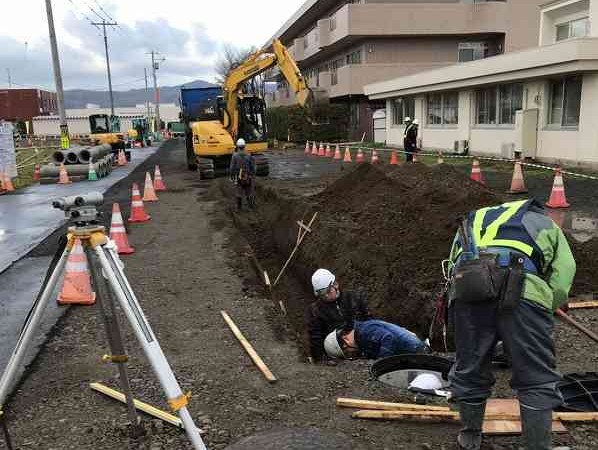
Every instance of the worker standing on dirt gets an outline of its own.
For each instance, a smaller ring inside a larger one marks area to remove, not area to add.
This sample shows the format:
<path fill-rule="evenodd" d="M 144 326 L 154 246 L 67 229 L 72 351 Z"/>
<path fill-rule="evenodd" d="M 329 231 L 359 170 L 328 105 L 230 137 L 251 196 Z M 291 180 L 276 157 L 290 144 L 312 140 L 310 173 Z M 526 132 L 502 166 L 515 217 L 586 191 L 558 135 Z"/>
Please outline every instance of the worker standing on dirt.
<path fill-rule="evenodd" d="M 406 153 L 406 162 L 413 162 L 413 153 L 415 152 L 417 143 L 417 127 L 409 116 L 404 119 L 405 126 L 404 135 L 404 149 Z"/>
<path fill-rule="evenodd" d="M 352 330 L 354 320 L 366 320 L 370 318 L 367 301 L 367 294 L 361 290 L 353 291 L 341 291 L 339 284 L 334 274 L 326 269 L 318 269 L 312 276 L 312 286 L 316 301 L 307 308 L 305 320 L 307 334 L 306 339 L 310 352 L 310 361 L 321 360 L 324 355 L 324 341 L 327 335 L 338 328 Z"/>
<path fill-rule="evenodd" d="M 252 156 L 245 151 L 246 145 L 245 140 L 241 138 L 237 140 L 235 151 L 232 156 L 229 171 L 231 179 L 236 183 L 236 198 L 238 210 L 242 210 L 243 200 L 245 196 L 247 204 L 251 209 L 255 208 L 255 182 L 254 180 L 256 171 L 255 162 Z"/>
<path fill-rule="evenodd" d="M 556 384 L 562 379 L 556 369 L 555 352 L 552 338 L 554 310 L 566 303 L 576 270 L 576 265 L 568 243 L 560 228 L 546 215 L 541 204 L 533 199 L 514 202 L 470 212 L 465 218 L 454 241 L 450 257 L 450 286 L 447 295 L 455 325 L 456 361 L 450 375 L 452 397 L 458 402 L 463 428 L 458 437 L 460 449 L 479 450 L 482 438 L 482 427 L 487 399 L 495 381 L 491 368 L 491 358 L 497 341 L 502 340 L 512 362 L 512 386 L 519 398 L 524 440 L 528 450 L 551 450 L 552 411 L 563 402 Z"/>
<path fill-rule="evenodd" d="M 325 340 L 324 348 L 330 358 L 355 358 L 361 356 L 371 359 L 383 358 L 395 355 L 414 353 L 425 353 L 429 352 L 428 346 L 410 331 L 397 325 L 379 320 L 369 320 L 365 321 L 354 321 L 352 329 L 346 329 L 340 328 L 329 333 Z"/>

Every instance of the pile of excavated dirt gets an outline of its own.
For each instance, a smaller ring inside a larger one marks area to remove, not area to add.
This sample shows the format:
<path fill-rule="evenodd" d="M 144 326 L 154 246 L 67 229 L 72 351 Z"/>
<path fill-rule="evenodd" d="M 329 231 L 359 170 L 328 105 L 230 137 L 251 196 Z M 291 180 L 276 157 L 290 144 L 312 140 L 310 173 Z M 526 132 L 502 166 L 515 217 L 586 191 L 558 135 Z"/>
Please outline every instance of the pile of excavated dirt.
<path fill-rule="evenodd" d="M 577 272 L 572 291 L 572 296 L 594 294 L 595 297 L 598 293 L 598 263 L 598 238 L 594 238 L 584 243 L 572 242 L 571 245 L 577 264 Z"/>

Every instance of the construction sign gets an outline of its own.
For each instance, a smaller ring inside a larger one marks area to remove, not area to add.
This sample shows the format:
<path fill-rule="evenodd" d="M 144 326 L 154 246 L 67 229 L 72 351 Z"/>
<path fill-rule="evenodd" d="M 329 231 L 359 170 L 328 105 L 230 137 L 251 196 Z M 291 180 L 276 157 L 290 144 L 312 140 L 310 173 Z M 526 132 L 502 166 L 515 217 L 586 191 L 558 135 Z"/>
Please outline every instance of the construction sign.
<path fill-rule="evenodd" d="M 13 126 L 11 123 L 0 120 L 0 174 L 3 173 L 7 176 L 13 178 L 17 177 L 16 156 L 14 139 L 13 134 Z"/>

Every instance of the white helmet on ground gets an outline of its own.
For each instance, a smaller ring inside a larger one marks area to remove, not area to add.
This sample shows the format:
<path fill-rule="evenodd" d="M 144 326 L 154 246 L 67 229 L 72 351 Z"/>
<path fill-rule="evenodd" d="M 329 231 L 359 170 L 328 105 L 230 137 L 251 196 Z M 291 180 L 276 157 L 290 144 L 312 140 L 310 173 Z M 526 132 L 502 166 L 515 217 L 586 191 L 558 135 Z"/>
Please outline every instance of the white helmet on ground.
<path fill-rule="evenodd" d="M 338 341 L 338 329 L 330 333 L 325 339 L 324 344 L 324 348 L 327 355 L 332 358 L 344 358 L 344 354 L 342 349 Z"/>
<path fill-rule="evenodd" d="M 312 276 L 312 284 L 314 295 L 318 296 L 324 290 L 329 288 L 336 280 L 335 275 L 326 269 L 318 269 Z"/>
<path fill-rule="evenodd" d="M 246 147 L 246 143 L 244 139 L 243 138 L 239 138 L 236 143 L 236 146 L 239 148 L 244 148 Z"/>
<path fill-rule="evenodd" d="M 429 390 L 438 390 L 443 388 L 442 384 L 440 380 L 436 375 L 429 373 L 422 373 L 415 378 L 409 385 L 409 389 Z"/>

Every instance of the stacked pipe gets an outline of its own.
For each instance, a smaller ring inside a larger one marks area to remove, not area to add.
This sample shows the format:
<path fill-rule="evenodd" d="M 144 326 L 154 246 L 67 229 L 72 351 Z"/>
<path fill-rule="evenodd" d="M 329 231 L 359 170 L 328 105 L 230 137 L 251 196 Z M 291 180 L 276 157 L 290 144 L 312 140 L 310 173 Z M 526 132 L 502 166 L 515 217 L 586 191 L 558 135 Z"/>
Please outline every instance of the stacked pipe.
<path fill-rule="evenodd" d="M 86 179 L 90 168 L 89 163 L 91 162 L 99 178 L 103 178 L 112 172 L 114 158 L 110 144 L 102 144 L 97 146 L 75 147 L 68 150 L 62 150 L 54 152 L 52 156 L 53 163 L 41 167 L 41 182 L 50 183 L 54 182 L 58 179 L 60 171 L 60 167 L 63 163 L 69 177 L 76 181 Z"/>

